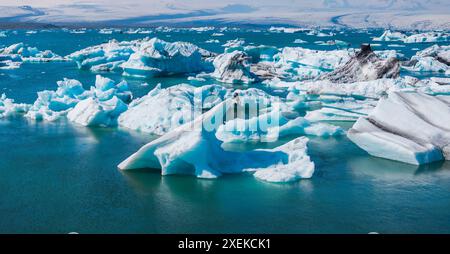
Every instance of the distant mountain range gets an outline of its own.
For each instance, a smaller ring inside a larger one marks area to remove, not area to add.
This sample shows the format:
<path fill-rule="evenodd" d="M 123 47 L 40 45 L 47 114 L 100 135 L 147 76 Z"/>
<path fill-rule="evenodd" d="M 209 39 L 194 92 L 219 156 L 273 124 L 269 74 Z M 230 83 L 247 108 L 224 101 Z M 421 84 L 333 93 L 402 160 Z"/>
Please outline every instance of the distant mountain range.
<path fill-rule="evenodd" d="M 321 1 L 299 0 L 247 0 L 235 1 L 226 0 L 218 1 L 196 0 L 187 1 L 177 0 L 132 0 L 126 1 L 104 0 L 80 1 L 60 0 L 22 0 L 18 1 L 0 0 L 0 27 L 24 26 L 147 26 L 168 25 L 172 26 L 231 25 L 287 25 L 307 27 L 316 26 L 327 27 L 382 28 L 433 30 L 437 29 L 450 30 L 450 1 L 446 0 L 367 0 L 363 1 L 349 0 L 325 0 Z"/>

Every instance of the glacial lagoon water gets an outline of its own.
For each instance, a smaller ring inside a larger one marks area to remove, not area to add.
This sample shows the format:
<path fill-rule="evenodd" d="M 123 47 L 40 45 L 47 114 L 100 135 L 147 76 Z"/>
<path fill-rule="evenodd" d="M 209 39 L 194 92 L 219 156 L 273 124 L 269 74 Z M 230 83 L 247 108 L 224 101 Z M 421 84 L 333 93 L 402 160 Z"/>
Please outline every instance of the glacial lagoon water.
<path fill-rule="evenodd" d="M 86 128 L 63 120 L 55 122 L 36 122 L 20 117 L 0 119 L 0 233 L 138 233 L 366 233 L 370 232 L 389 233 L 450 233 L 450 162 L 441 162 L 419 167 L 369 156 L 345 137 L 329 138 L 310 137 L 309 153 L 317 168 L 312 178 L 293 183 L 277 184 L 262 182 L 247 174 L 227 175 L 215 180 L 203 180 L 188 176 L 161 176 L 157 170 L 120 172 L 116 167 L 119 163 L 153 138 L 142 133 L 114 128 Z M 337 46 L 320 46 L 313 42 L 328 39 L 299 33 L 292 34 L 243 31 L 226 31 L 223 36 L 213 38 L 221 41 L 217 44 L 205 43 L 213 32 L 165 32 L 149 34 L 100 34 L 93 29 L 79 35 L 60 30 L 42 31 L 28 35 L 24 29 L 16 32 L 0 39 L 0 48 L 18 42 L 43 49 L 49 49 L 60 55 L 66 55 L 74 51 L 112 39 L 127 40 L 153 36 L 169 41 L 188 41 L 215 52 L 224 51 L 220 45 L 231 39 L 242 38 L 249 44 L 265 44 L 279 47 L 296 46 L 318 49 L 333 49 Z M 0 91 L 19 102 L 32 103 L 38 91 L 56 88 L 56 82 L 64 77 L 78 79 L 85 85 L 92 85 L 96 74 L 78 69 L 73 62 L 25 63 L 18 69 L 0 71 Z M 127 79 L 135 97 L 144 95 L 159 82 L 165 87 L 189 81 L 185 76 L 147 79 Z M 351 43 L 355 47 L 364 42 L 370 42 L 370 36 L 379 36 L 383 31 L 348 31 L 333 38 Z M 276 146 L 288 141 L 291 137 L 273 143 L 253 145 L 227 145 L 225 149 L 238 150 Z M 408 58 L 415 53 L 414 48 L 423 49 L 431 44 L 409 44 L 404 47 L 394 47 Z M 378 49 L 389 49 L 392 43 L 378 42 Z M 119 74 L 104 74 L 117 81 L 124 78 Z M 309 41 L 304 44 L 293 44 L 295 38 Z M 149 86 L 141 86 L 144 81 Z"/>

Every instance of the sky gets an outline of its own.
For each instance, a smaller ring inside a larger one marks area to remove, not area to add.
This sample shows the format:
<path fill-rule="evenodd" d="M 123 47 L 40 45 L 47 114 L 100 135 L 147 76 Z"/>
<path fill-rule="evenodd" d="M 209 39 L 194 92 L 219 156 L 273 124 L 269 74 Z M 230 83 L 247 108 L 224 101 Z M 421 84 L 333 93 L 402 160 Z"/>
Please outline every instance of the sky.
<path fill-rule="evenodd" d="M 119 23 L 123 24 L 146 25 L 161 23 L 204 23 L 213 22 L 222 23 L 289 24 L 299 26 L 320 25 L 318 26 L 336 25 L 369 27 L 374 26 L 394 26 L 416 28 L 450 28 L 450 0 L 444 0 L 302 0 L 222 0 L 218 1 L 212 0 L 98 0 L 0 0 L 0 22 L 37 22 L 57 24 L 62 23 L 101 22 L 113 24 Z"/>

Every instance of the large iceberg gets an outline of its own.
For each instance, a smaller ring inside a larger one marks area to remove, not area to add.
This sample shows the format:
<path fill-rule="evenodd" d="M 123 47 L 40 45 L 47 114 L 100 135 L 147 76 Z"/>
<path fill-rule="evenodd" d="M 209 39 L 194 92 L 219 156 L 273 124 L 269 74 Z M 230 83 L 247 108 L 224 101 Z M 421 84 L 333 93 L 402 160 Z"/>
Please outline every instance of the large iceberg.
<path fill-rule="evenodd" d="M 361 50 L 344 65 L 335 69 L 333 72 L 327 73 L 321 76 L 320 79 L 326 79 L 336 83 L 348 83 L 362 81 L 374 80 L 382 78 L 395 78 L 399 76 L 400 66 L 399 61 L 393 57 L 385 59 L 380 58 L 374 53 L 369 45 L 362 45 Z"/>
<path fill-rule="evenodd" d="M 178 85 L 163 89 L 160 84 L 146 95 L 131 102 L 127 111 L 120 115 L 118 120 L 121 127 L 158 135 L 162 135 L 172 130 L 177 127 L 193 120 L 195 116 L 202 114 L 203 110 L 208 110 L 220 102 L 225 98 L 227 91 L 224 87 L 216 85 L 209 85 L 198 88 L 187 84 Z"/>
<path fill-rule="evenodd" d="M 248 63 L 249 58 L 247 54 L 241 51 L 234 51 L 230 53 L 225 53 L 220 55 L 215 58 L 213 63 L 215 68 L 215 70 L 211 76 L 222 82 L 227 83 L 251 83 L 257 80 L 257 76 L 251 72 L 249 61 Z"/>
<path fill-rule="evenodd" d="M 67 57 L 77 62 L 79 68 L 89 69 L 92 71 L 123 71 L 123 75 L 146 77 L 174 74 L 193 73 L 212 70 L 212 61 L 211 57 L 215 55 L 188 42 L 175 42 L 171 43 L 155 38 L 146 38 L 137 40 L 120 42 L 113 40 L 106 43 L 86 48 L 71 54 Z"/>
<path fill-rule="evenodd" d="M 245 171 L 254 172 L 254 176 L 265 181 L 276 182 L 284 182 L 295 181 L 302 178 L 310 178 L 314 171 L 314 165 L 307 154 L 307 139 L 303 137 L 294 140 L 274 149 L 262 149 L 239 153 L 224 150 L 221 146 L 222 142 L 215 136 L 215 130 L 226 112 L 232 109 L 235 103 L 234 99 L 228 99 L 194 120 L 177 128 L 144 146 L 117 166 L 122 170 L 139 169 L 146 168 L 161 169 L 161 175 L 180 174 L 190 174 L 202 178 L 215 178 L 223 174 L 237 173 Z"/>
<path fill-rule="evenodd" d="M 445 159 L 450 160 L 450 107 L 449 100 L 420 93 L 391 92 L 388 97 L 381 99 L 375 109 L 366 117 L 361 117 L 348 132 L 348 137 L 355 143 L 370 154 L 374 156 L 395 160 L 418 165 Z"/>
<path fill-rule="evenodd" d="M 115 121 L 107 121 L 102 124 L 97 121 L 89 121 L 81 119 L 99 119 L 89 114 L 105 114 L 105 112 L 101 113 L 96 111 L 111 111 L 115 100 L 115 102 L 119 103 L 118 107 L 123 109 L 120 102 L 116 101 L 115 97 L 122 102 L 126 102 L 130 101 L 132 96 L 127 84 L 124 80 L 117 84 L 110 79 L 97 75 L 95 83 L 89 90 L 85 90 L 79 81 L 71 79 L 66 79 L 57 82 L 58 87 L 56 91 L 45 90 L 38 93 L 38 97 L 25 116 L 32 119 L 39 120 L 53 121 L 65 116 L 76 107 L 76 110 L 72 113 L 69 119 L 84 125 L 110 125 Z M 86 101 L 82 105 L 78 106 L 76 105 L 82 101 Z M 114 112 L 120 111 L 118 108 Z"/>
<path fill-rule="evenodd" d="M 136 51 L 129 58 L 126 62 L 121 65 L 124 71 L 124 75 L 144 77 L 160 76 L 165 75 L 191 73 L 212 70 L 211 60 L 208 60 L 213 54 L 190 43 L 184 42 L 178 42 L 170 43 L 156 38 L 154 38 L 142 43 Z"/>

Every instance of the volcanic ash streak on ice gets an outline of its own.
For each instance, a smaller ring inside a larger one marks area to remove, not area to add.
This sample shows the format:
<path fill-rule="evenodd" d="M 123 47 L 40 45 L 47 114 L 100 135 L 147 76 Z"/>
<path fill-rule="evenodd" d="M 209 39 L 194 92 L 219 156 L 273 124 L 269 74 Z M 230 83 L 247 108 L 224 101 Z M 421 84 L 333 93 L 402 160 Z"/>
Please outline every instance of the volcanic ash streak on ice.
<path fill-rule="evenodd" d="M 450 107 L 448 96 L 436 97 L 418 93 L 391 92 L 388 98 L 381 99 L 376 107 L 367 117 L 363 117 L 359 119 L 348 133 L 348 137 L 355 143 L 370 154 L 374 156 L 400 161 L 411 164 L 419 165 L 450 158 Z"/>

